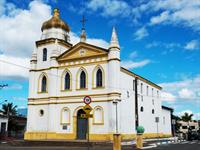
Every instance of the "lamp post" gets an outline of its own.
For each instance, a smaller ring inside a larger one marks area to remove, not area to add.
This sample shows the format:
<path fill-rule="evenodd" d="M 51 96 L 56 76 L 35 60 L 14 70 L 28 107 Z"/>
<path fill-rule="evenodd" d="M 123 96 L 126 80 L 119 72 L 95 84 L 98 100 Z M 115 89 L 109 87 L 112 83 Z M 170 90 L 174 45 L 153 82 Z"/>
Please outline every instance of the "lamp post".
<path fill-rule="evenodd" d="M 113 101 L 113 105 L 114 103 L 116 107 L 115 106 L 115 111 L 116 117 L 115 115 L 116 119 L 116 135 L 118 132 L 118 102 L 122 101 L 120 100 L 122 99 L 114 99 Z"/>
<path fill-rule="evenodd" d="M 114 105 L 115 103 L 115 111 L 116 117 L 115 115 L 116 119 L 116 122 L 115 120 L 116 126 L 116 131 L 115 132 L 117 133 L 113 134 L 113 150 L 121 150 L 121 136 L 118 132 L 118 105 L 117 107 L 118 103 L 119 101 L 120 103 L 121 99 L 114 99 L 113 102 Z"/>

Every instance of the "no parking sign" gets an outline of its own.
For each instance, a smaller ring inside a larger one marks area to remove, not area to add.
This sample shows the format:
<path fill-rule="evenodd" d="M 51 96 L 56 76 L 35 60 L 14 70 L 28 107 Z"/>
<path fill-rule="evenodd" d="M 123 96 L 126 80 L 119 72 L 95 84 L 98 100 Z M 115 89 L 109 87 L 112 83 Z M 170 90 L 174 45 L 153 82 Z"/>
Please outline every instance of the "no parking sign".
<path fill-rule="evenodd" d="M 85 96 L 83 100 L 86 105 L 89 105 L 91 102 L 92 101 L 90 96 Z"/>

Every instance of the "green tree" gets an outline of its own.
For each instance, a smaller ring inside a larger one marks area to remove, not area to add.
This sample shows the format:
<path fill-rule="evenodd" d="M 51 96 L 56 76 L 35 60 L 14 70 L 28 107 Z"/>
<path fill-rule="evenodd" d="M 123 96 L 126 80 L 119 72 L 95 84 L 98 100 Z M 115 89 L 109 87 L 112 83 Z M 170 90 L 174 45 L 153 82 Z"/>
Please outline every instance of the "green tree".
<path fill-rule="evenodd" d="M 175 131 L 177 134 L 179 132 L 181 124 L 178 122 L 182 119 L 180 117 L 173 115 L 172 114 L 172 119 L 175 120 Z M 174 130 L 174 128 L 172 129 Z M 174 131 L 173 131 L 173 132 L 174 132 Z"/>
<path fill-rule="evenodd" d="M 2 111 L 4 115 L 12 116 L 16 116 L 17 114 L 17 106 L 15 105 L 12 104 L 14 103 L 6 103 L 8 104 L 3 104 L 2 107 L 1 113 Z"/>
<path fill-rule="evenodd" d="M 185 111 L 184 115 L 181 116 L 181 120 L 185 121 L 186 122 L 192 121 L 193 114 L 189 114 L 186 112 Z"/>

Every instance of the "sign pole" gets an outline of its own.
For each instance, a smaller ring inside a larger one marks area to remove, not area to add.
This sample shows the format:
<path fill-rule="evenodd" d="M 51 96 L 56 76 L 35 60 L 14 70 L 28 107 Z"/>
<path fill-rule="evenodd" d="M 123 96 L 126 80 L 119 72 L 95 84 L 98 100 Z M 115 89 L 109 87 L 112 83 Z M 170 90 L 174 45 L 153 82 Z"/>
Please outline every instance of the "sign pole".
<path fill-rule="evenodd" d="M 88 126 L 87 130 L 88 134 L 87 133 L 88 137 L 87 140 L 88 146 L 88 150 L 90 149 L 89 134 L 89 116 L 88 118 Z"/>
<path fill-rule="evenodd" d="M 85 112 L 86 113 L 85 118 L 87 118 L 87 140 L 88 150 L 90 149 L 89 132 L 89 118 L 94 116 L 90 115 L 90 113 L 92 110 L 91 106 L 89 105 L 91 102 L 92 101 L 90 96 L 85 96 L 83 100 L 86 105 L 85 105 L 83 109 Z"/>

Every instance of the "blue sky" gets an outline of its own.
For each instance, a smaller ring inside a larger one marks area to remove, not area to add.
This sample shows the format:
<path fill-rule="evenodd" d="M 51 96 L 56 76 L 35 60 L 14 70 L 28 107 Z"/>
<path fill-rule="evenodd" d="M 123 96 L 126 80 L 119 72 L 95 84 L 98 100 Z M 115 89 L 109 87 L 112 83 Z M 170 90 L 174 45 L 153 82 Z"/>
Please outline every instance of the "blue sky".
<path fill-rule="evenodd" d="M 83 13 L 88 20 L 86 24 L 87 37 L 89 42 L 103 47 L 107 47 L 110 40 L 112 26 L 116 27 L 121 48 L 121 64 L 125 67 L 146 78 L 162 86 L 163 88 L 163 95 L 162 93 L 163 104 L 175 108 L 176 114 L 181 114 L 186 111 L 195 114 L 195 117 L 200 119 L 200 58 L 200 0 L 141 0 L 130 1 L 126 0 L 56 0 L 40 0 L 2 0 L 0 3 L 0 30 L 1 34 L 0 41 L 0 84 L 8 83 L 10 87 L 0 90 L 0 101 L 7 99 L 20 107 L 27 107 L 28 87 L 28 76 L 29 60 L 34 47 L 34 41 L 39 40 L 41 35 L 41 27 L 42 23 L 51 17 L 52 9 L 56 7 L 60 9 L 62 19 L 67 22 L 71 29 L 71 39 L 72 43 L 76 43 L 79 39 L 81 25 L 80 21 Z"/>

